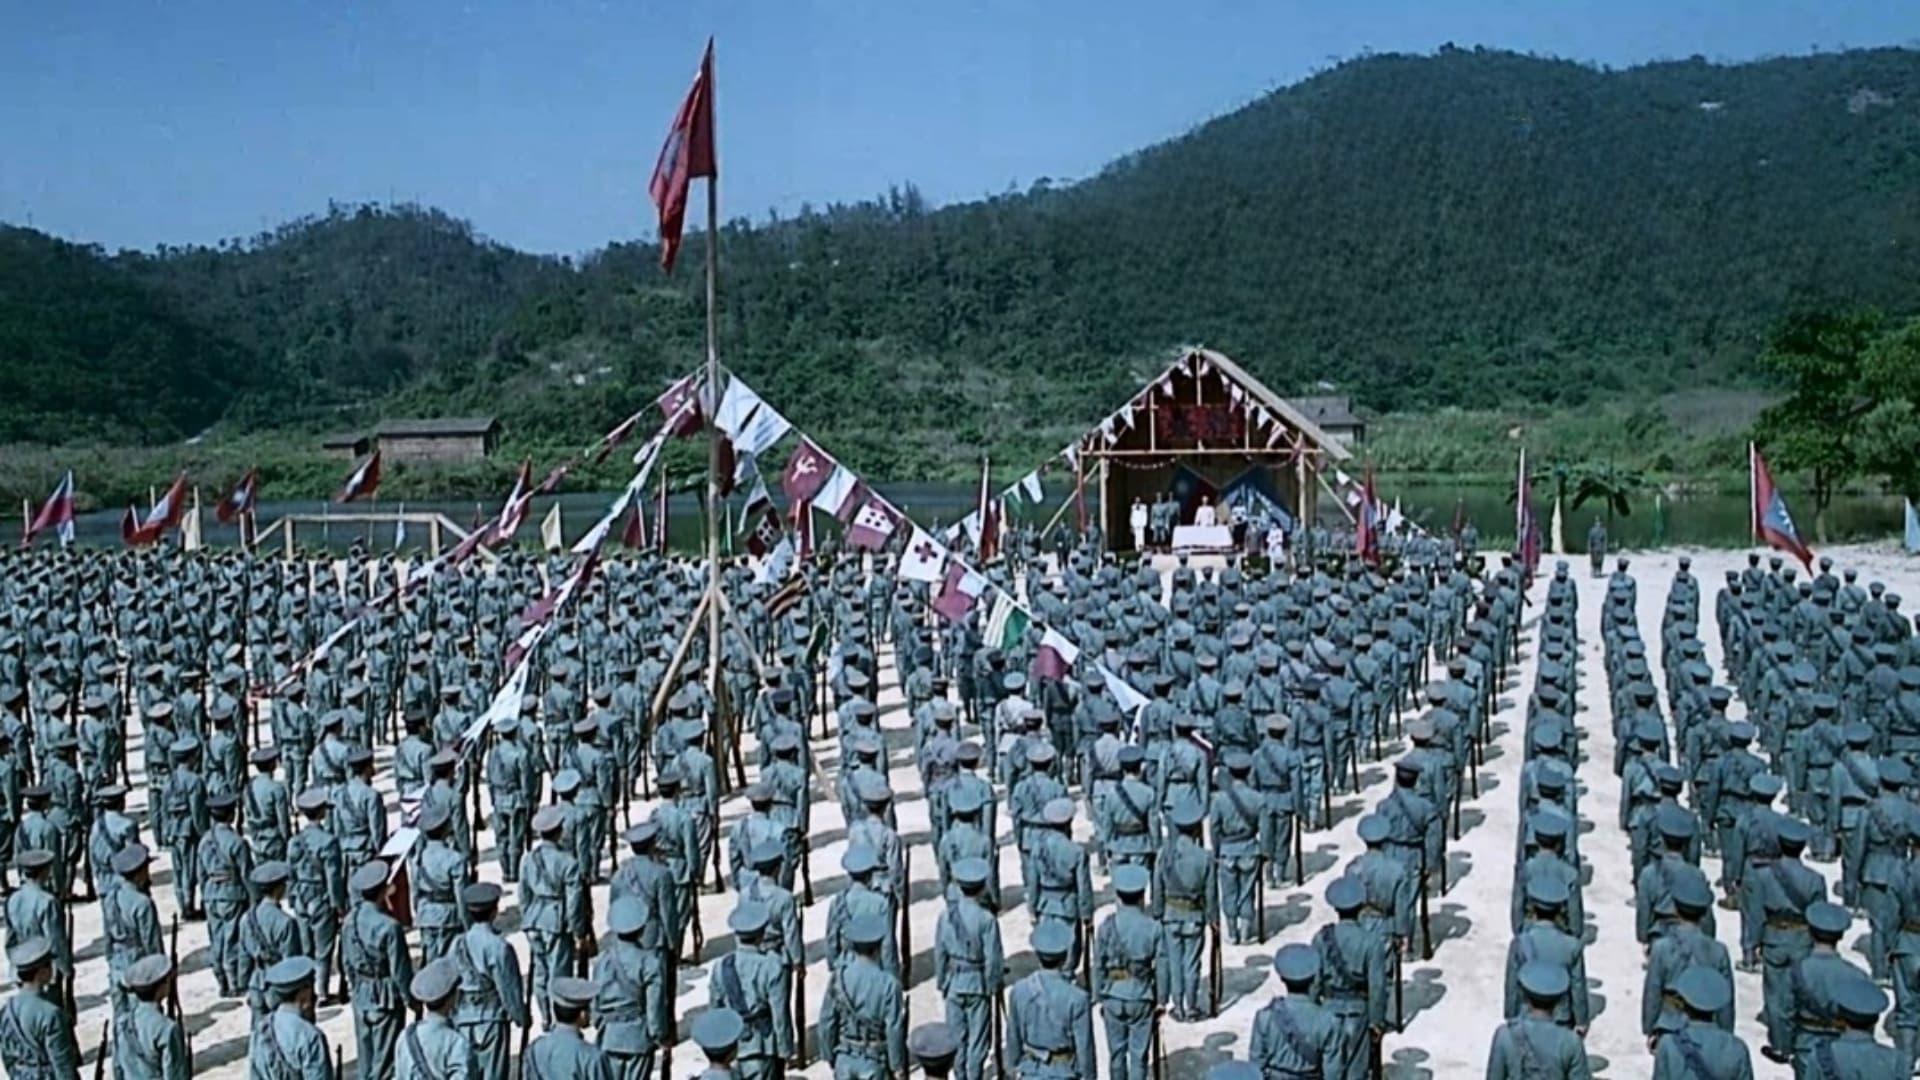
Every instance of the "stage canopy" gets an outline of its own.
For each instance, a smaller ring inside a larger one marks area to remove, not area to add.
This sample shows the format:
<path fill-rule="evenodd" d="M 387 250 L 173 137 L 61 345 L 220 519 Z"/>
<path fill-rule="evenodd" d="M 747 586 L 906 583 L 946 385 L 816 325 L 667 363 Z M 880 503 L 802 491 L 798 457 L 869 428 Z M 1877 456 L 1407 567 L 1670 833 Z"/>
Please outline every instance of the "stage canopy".
<path fill-rule="evenodd" d="M 1314 519 L 1321 473 L 1349 460 L 1352 454 L 1301 412 L 1228 357 L 1206 348 L 1183 349 L 1177 360 L 1118 409 L 1090 429 L 1062 454 L 1096 505 L 1090 508 L 1112 550 L 1132 549 L 1128 514 L 1135 497 L 1149 504 L 1166 491 L 1181 503 L 1180 521 L 1188 524 L 1203 497 L 1223 506 L 1218 517 L 1225 524 L 1233 506 L 1244 508 L 1248 521 Z"/>

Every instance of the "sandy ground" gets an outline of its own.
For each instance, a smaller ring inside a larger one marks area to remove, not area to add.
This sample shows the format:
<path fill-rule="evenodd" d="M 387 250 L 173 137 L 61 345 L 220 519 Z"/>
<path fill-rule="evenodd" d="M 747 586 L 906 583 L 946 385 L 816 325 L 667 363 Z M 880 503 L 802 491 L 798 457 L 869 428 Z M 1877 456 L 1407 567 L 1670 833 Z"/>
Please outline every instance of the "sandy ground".
<path fill-rule="evenodd" d="M 1434 931 L 1440 942 L 1432 961 L 1406 965 L 1407 1030 L 1387 1037 L 1384 1050 L 1389 1076 L 1447 1078 L 1481 1074 L 1489 1041 L 1501 1018 L 1510 883 L 1518 825 L 1514 780 L 1520 766 L 1517 720 L 1535 665 L 1530 635 L 1516 681 L 1503 688 L 1479 790 L 1463 815 L 1464 836 L 1450 845 L 1450 892 L 1430 905 Z M 1635 942 L 1627 838 L 1614 824 L 1619 786 L 1609 767 L 1613 745 L 1609 717 L 1584 705 L 1580 717 L 1590 761 L 1581 768 L 1584 855 L 1590 868 L 1587 966 L 1597 1015 L 1587 1042 L 1594 1073 L 1622 1077 L 1645 1076 L 1651 1060 L 1638 1026 L 1641 954 Z M 1323 893 L 1342 865 L 1360 851 L 1356 820 L 1388 790 L 1389 769 L 1377 762 L 1362 768 L 1363 793 L 1335 799 L 1335 826 L 1306 838 L 1309 877 L 1304 887 L 1267 890 L 1267 943 L 1224 947 L 1225 1001 L 1216 1019 L 1191 1025 L 1168 1021 L 1164 1031 L 1170 1078 L 1197 1077 L 1214 1061 L 1245 1056 L 1252 1018 L 1277 989 L 1270 962 L 1280 944 L 1306 941 L 1332 914 Z M 884 652 L 881 703 L 900 827 L 912 857 L 910 1023 L 939 1020 L 943 1012 L 929 953 L 940 909 L 926 804 L 912 761 L 905 708 Z M 219 1000 L 208 960 L 205 923 L 181 924 L 182 993 L 200 1076 L 244 1077 L 248 1013 L 243 1000 Z M 816 783 L 810 858 L 817 903 L 804 910 L 809 1023 L 817 1017 L 827 981 L 823 936 L 831 897 L 844 886 L 845 823 L 826 783 Z M 105 991 L 108 974 L 98 905 L 86 904 L 75 911 L 81 1046 L 89 1071 L 110 1013 Z M 1632 555 L 1650 661 L 1658 671 L 1659 616 L 1679 550 Z M 1920 564 L 1883 547 L 1834 551 L 1839 561 L 1909 597 L 1920 596 Z M 1597 624 L 1604 583 L 1587 578 L 1582 557 L 1573 566 L 1581 594 L 1582 686 L 1603 686 Z M 1738 1032 L 1752 1047 L 1757 1076 L 1791 1075 L 1760 1057 L 1759 977 L 1737 975 Z M 1000 919 L 1014 979 L 1036 966 L 1027 942 L 1031 923 L 1025 908 L 1014 908 Z M 735 903 L 731 893 L 701 896 L 709 961 L 731 947 L 724 920 Z M 1703 616 L 1727 569 L 1745 564 L 1741 552 L 1690 551 L 1703 587 Z M 349 1009 L 329 1006 L 318 1013 L 327 1038 L 342 1046 L 349 1074 L 356 1059 Z M 678 994 L 682 1021 L 708 1004 L 707 969 L 683 970 Z M 155 863 L 156 895 L 164 926 L 175 910 L 172 874 L 162 853 Z M 696 1077 L 704 1065 L 698 1050 L 683 1041 L 674 1054 L 672 1077 Z M 145 812 L 138 724 L 130 736 L 135 785 L 131 810 Z M 490 833 L 482 833 L 481 879 L 501 879 Z M 501 921 L 524 962 L 528 951 L 511 905 Z M 1003 880 L 1018 883 L 1017 855 L 1009 843 L 1000 850 Z M 377 750 L 382 790 L 394 807 L 387 747 Z M 1719 935 L 1737 954 L 1737 919 L 1721 912 Z M 1706 649 L 1717 670 L 1721 650 L 1708 615 Z M 746 810 L 737 797 L 724 805 L 722 830 Z M 836 752 L 830 742 L 815 745 L 831 777 Z M 801 1076 L 829 1077 L 832 1070 L 816 1058 Z M 1110 907 L 1111 886 L 1096 873 L 1098 901 Z M 604 926 L 605 888 L 593 889 L 596 914 Z M 1096 1022 L 1102 1075 L 1106 1069 L 1104 1033 Z M 644 818 L 651 805 L 635 800 L 633 820 Z M 1084 811 L 1076 834 L 1091 836 Z M 1866 929 L 1861 920 L 1849 948 Z"/>

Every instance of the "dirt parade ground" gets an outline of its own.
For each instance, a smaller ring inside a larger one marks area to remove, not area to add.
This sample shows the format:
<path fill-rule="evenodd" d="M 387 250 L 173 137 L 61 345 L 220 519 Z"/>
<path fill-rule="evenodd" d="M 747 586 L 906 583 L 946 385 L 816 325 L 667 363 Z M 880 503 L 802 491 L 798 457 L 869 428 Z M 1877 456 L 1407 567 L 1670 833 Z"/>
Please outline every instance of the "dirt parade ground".
<path fill-rule="evenodd" d="M 1517 803 L 1522 707 L 1537 664 L 1535 627 L 1553 560 L 1550 555 L 1529 598 L 1521 663 L 1501 689 L 1476 796 L 1465 800 L 1461 838 L 1449 845 L 1448 891 L 1430 901 L 1435 955 L 1405 963 L 1404 1030 L 1387 1034 L 1383 1052 L 1388 1076 L 1448 1078 L 1481 1075 L 1503 1007 L 1512 877 L 1520 826 Z M 1580 596 L 1580 725 L 1586 759 L 1579 771 L 1587 926 L 1586 968 L 1596 1015 L 1585 1043 L 1594 1074 L 1631 1078 L 1648 1074 L 1652 1057 L 1639 1028 L 1642 951 L 1636 941 L 1628 837 L 1615 823 L 1621 784 L 1609 767 L 1615 745 L 1605 699 L 1599 620 L 1606 581 L 1589 577 L 1584 556 L 1568 557 Z M 1213 1062 L 1246 1056 L 1254 1015 L 1280 989 L 1271 962 L 1283 943 L 1306 943 L 1332 916 L 1325 889 L 1362 849 L 1356 823 L 1391 786 L 1391 760 L 1408 747 L 1403 739 L 1386 748 L 1385 760 L 1362 763 L 1360 794 L 1335 795 L 1332 828 L 1306 836 L 1307 882 L 1265 891 L 1266 942 L 1223 946 L 1224 995 L 1217 1017 L 1189 1024 L 1168 1019 L 1163 1028 L 1169 1078 L 1200 1077 Z M 881 651 L 878 698 L 899 822 L 910 860 L 909 1027 L 943 1018 L 930 952 L 943 905 L 933 857 L 928 806 L 914 762 L 909 722 L 889 647 Z M 828 983 L 825 937 L 830 901 L 845 886 L 846 827 L 831 784 L 838 771 L 836 739 L 813 743 L 824 776 L 814 778 L 809 856 L 815 903 L 803 909 L 808 1025 L 818 1018 Z M 250 1013 L 243 998 L 220 999 L 208 962 L 207 924 L 182 922 L 180 993 L 199 1076 L 245 1076 Z M 673 1051 L 671 1077 L 698 1077 L 705 1059 L 687 1038 L 690 1018 L 708 1006 L 710 962 L 732 947 L 726 924 L 736 896 L 708 891 L 699 900 L 706 941 L 702 965 L 679 971 L 679 1043 Z M 110 1015 L 100 905 L 86 902 L 74 908 L 79 1040 L 88 1076 Z M 1021 868 L 1002 814 L 999 861 L 1009 898 L 999 918 L 1012 982 L 1035 968 L 1029 911 L 1016 900 Z M 1660 615 L 1680 551 L 1629 554 L 1650 667 L 1660 670 Z M 1897 593 L 1920 597 L 1920 564 L 1882 547 L 1825 551 Z M 1726 570 L 1746 565 L 1744 551 L 1694 551 L 1707 659 L 1720 673 L 1721 648 L 1709 614 Z M 1737 1032 L 1751 1048 L 1757 1076 L 1785 1077 L 1791 1070 L 1761 1058 L 1760 976 L 1736 974 Z M 345 1075 L 356 1075 L 352 1014 L 345 1005 L 321 1005 L 318 1022 L 330 1042 L 344 1048 Z M 151 845 L 140 726 L 133 721 L 128 748 L 133 776 L 130 810 Z M 165 849 L 155 852 L 153 891 L 165 930 L 177 907 Z M 476 837 L 479 879 L 502 880 L 494 833 Z M 511 887 L 499 922 L 525 965 L 528 953 Z M 376 749 L 378 786 L 397 821 L 390 744 Z M 1113 908 L 1107 873 L 1095 869 L 1096 924 Z M 720 836 L 748 809 L 737 792 L 724 802 Z M 1738 918 L 1720 917 L 1717 935 L 1738 958 Z M 606 886 L 592 888 L 596 926 L 605 931 Z M 810 1051 L 805 1077 L 831 1077 L 832 1066 Z M 1867 924 L 1856 918 L 1844 951 L 1854 956 Z M 1075 838 L 1091 842 L 1091 828 L 1083 799 Z M 630 817 L 640 822 L 654 804 L 635 798 Z M 1101 1072 L 1106 1072 L 1105 1033 L 1095 1021 Z M 1837 880 L 1837 863 L 1815 863 L 1822 873 Z M 1717 859 L 1708 855 L 1702 867 L 1716 880 Z"/>

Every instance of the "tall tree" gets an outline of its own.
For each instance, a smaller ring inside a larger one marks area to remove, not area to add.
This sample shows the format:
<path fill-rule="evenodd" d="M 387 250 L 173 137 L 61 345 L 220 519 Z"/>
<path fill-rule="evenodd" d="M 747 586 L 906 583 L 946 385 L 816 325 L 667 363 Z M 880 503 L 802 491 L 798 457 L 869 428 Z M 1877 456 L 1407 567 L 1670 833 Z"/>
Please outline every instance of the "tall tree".
<path fill-rule="evenodd" d="M 1883 325 L 1883 316 L 1875 309 L 1828 309 L 1805 310 L 1789 316 L 1775 329 L 1759 359 L 1760 367 L 1786 389 L 1788 398 L 1764 410 L 1756 424 L 1756 435 L 1778 467 L 1808 473 L 1815 505 L 1815 532 L 1821 542 L 1827 539 L 1826 512 L 1837 489 L 1859 471 L 1855 445 L 1848 437 L 1849 426 L 1871 407 L 1862 396 L 1868 356 Z"/>

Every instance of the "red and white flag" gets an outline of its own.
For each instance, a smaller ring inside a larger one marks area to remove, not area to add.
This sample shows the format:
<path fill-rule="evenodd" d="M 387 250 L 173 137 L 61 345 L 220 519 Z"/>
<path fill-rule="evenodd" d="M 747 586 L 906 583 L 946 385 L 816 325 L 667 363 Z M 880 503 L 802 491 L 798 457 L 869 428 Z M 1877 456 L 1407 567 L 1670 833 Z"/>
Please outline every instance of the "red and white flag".
<path fill-rule="evenodd" d="M 229 524 L 255 512 L 257 504 L 258 472 L 257 468 L 248 471 L 216 508 L 216 519 L 223 524 Z"/>
<path fill-rule="evenodd" d="M 843 466 L 836 465 L 811 501 L 815 507 L 843 522 L 849 519 L 858 505 L 857 501 L 863 489 L 858 477 Z"/>
<path fill-rule="evenodd" d="M 869 498 L 853 518 L 848 528 L 847 539 L 851 547 L 878 552 L 893 535 L 897 523 L 891 511 L 879 498 Z"/>
<path fill-rule="evenodd" d="M 646 533 L 642 499 L 633 499 L 628 521 L 623 529 L 621 540 L 622 545 L 629 550 L 642 550 L 646 544 Z"/>
<path fill-rule="evenodd" d="M 659 155 L 648 189 L 658 210 L 662 269 L 671 273 L 679 249 L 691 179 L 702 177 L 711 179 L 717 176 L 713 103 L 713 43 L 710 39 L 696 76 L 673 121 Z"/>
<path fill-rule="evenodd" d="M 151 508 L 146 518 L 135 523 L 132 507 L 123 522 L 122 537 L 124 542 L 131 546 L 142 546 L 156 542 L 169 530 L 177 526 L 185 512 L 187 475 L 183 470 L 169 488 Z"/>
<path fill-rule="evenodd" d="M 943 567 L 947 558 L 948 550 L 926 532 L 915 524 L 899 563 L 898 575 L 902 580 L 917 581 L 931 584 L 943 581 Z"/>
<path fill-rule="evenodd" d="M 645 414 L 644 409 L 631 415 L 603 436 L 588 453 L 590 464 L 598 465 L 617 447 L 628 438 L 641 422 Z"/>
<path fill-rule="evenodd" d="M 532 494 L 531 488 L 531 459 L 525 459 L 522 464 L 508 495 L 496 520 L 493 543 L 499 545 L 511 544 L 529 511 Z"/>
<path fill-rule="evenodd" d="M 991 562 L 999 553 L 1001 510 L 1000 500 L 990 493 L 990 460 L 983 460 L 983 469 L 980 483 L 978 505 L 976 509 L 980 526 L 977 548 L 979 560 L 982 564 Z"/>
<path fill-rule="evenodd" d="M 782 477 L 783 491 L 791 508 L 810 502 L 826 483 L 830 475 L 838 466 L 834 460 L 822 451 L 809 439 L 802 439 L 789 461 Z"/>
<path fill-rule="evenodd" d="M 348 503 L 363 498 L 370 498 L 377 495 L 381 477 L 381 451 L 376 450 L 354 469 L 335 498 L 336 503 Z"/>
<path fill-rule="evenodd" d="M 957 561 L 947 567 L 942 585 L 931 604 L 934 610 L 950 621 L 959 622 L 965 619 L 975 606 L 989 584 L 986 578 Z"/>
<path fill-rule="evenodd" d="M 1032 673 L 1036 677 L 1060 681 L 1068 677 L 1081 654 L 1078 646 L 1050 626 L 1045 631 L 1032 663 Z"/>
<path fill-rule="evenodd" d="M 49 529 L 55 529 L 62 547 L 71 544 L 73 538 L 75 509 L 73 474 L 69 470 L 25 528 L 21 546 L 29 546 L 39 534 Z"/>
<path fill-rule="evenodd" d="M 704 421 L 702 394 L 703 384 L 696 375 L 688 375 L 675 382 L 655 400 L 663 415 L 662 432 L 669 437 L 688 438 L 698 433 Z"/>
<path fill-rule="evenodd" d="M 534 493 L 540 495 L 554 494 L 572 469 L 572 462 L 563 462 L 552 469 L 538 486 L 534 489 Z"/>

